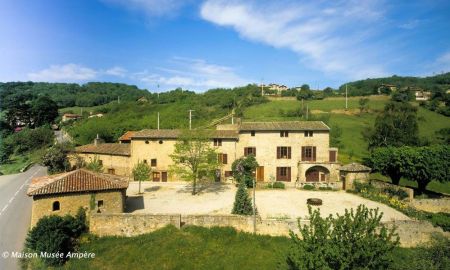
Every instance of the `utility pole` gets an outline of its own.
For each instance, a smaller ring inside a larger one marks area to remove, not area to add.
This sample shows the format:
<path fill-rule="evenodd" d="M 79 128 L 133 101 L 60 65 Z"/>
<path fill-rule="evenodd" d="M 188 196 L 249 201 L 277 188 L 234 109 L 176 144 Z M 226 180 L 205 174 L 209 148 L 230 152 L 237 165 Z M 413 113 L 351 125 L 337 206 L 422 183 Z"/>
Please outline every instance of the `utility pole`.
<path fill-rule="evenodd" d="M 191 131 L 192 127 L 192 112 L 196 110 L 189 110 L 189 128 Z"/>
<path fill-rule="evenodd" d="M 160 114 L 158 111 L 157 116 L 157 128 L 159 131 L 160 127 Z"/>
<path fill-rule="evenodd" d="M 308 120 L 309 109 L 308 105 L 309 106 L 307 103 L 306 108 L 306 120 Z"/>
<path fill-rule="evenodd" d="M 120 96 L 118 96 L 118 104 L 120 104 Z"/>
<path fill-rule="evenodd" d="M 261 79 L 261 95 L 263 98 L 264 94 L 264 88 L 263 79 Z"/>
<path fill-rule="evenodd" d="M 256 198 L 255 194 L 256 184 L 255 177 L 253 177 L 253 224 L 254 234 L 256 234 Z"/>
<path fill-rule="evenodd" d="M 344 86 L 346 87 L 345 90 L 345 110 L 349 109 L 348 108 L 348 97 L 347 84 Z"/>

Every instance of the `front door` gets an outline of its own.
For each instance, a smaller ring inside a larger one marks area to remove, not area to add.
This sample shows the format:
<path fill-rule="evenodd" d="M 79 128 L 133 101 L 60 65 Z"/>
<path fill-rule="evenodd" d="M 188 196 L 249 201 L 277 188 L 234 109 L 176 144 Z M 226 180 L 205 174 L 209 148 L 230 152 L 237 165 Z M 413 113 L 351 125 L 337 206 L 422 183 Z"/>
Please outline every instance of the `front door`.
<path fill-rule="evenodd" d="M 325 180 L 326 175 L 322 173 L 320 176 L 321 177 L 321 181 L 324 182 Z"/>
<path fill-rule="evenodd" d="M 313 170 L 306 173 L 306 181 L 309 182 L 318 182 L 319 180 L 319 171 L 315 170 Z"/>
<path fill-rule="evenodd" d="M 167 182 L 167 172 L 162 172 L 161 174 L 162 182 Z"/>
<path fill-rule="evenodd" d="M 155 182 L 159 182 L 160 180 L 160 172 L 153 172 L 153 181 Z"/>
<path fill-rule="evenodd" d="M 257 166 L 256 176 L 256 180 L 259 182 L 263 182 L 264 180 L 264 166 L 259 166 L 258 168 Z"/>

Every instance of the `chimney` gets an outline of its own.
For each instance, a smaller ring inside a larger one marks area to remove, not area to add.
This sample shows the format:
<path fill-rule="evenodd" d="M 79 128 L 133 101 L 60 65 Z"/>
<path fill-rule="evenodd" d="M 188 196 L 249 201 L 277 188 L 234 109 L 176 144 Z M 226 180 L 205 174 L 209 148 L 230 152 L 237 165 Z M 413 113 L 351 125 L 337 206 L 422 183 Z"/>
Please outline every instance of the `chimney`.
<path fill-rule="evenodd" d="M 97 146 L 99 144 L 100 140 L 98 133 L 96 137 L 94 140 L 94 145 Z"/>

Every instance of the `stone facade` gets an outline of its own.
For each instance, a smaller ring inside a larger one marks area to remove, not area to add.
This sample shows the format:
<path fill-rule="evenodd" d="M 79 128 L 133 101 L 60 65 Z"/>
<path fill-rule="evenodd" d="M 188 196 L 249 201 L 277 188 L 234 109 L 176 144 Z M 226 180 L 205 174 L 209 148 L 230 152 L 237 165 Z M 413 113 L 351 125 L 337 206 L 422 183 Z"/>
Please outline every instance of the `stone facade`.
<path fill-rule="evenodd" d="M 329 129 L 323 122 L 283 122 L 264 122 L 259 124 L 268 125 L 269 129 L 252 130 L 240 128 L 241 124 L 218 125 L 215 131 L 236 131 L 236 137 L 221 138 L 219 146 L 211 137 L 211 145 L 220 154 L 226 154 L 227 162 L 220 167 L 220 180 L 225 182 L 231 174 L 231 166 L 234 161 L 251 151 L 256 150 L 256 159 L 260 166 L 256 171 L 256 177 L 258 182 L 268 182 L 272 179 L 285 182 L 293 187 L 296 183 L 309 181 L 320 182 L 340 182 L 339 174 L 338 149 L 329 147 Z M 161 181 L 179 181 L 178 177 L 170 172 L 170 166 L 174 164 L 170 156 L 173 152 L 178 137 L 172 135 L 176 130 L 168 131 L 150 130 L 149 133 L 165 132 L 171 136 L 152 137 L 148 138 L 136 135 L 131 137 L 130 157 L 114 157 L 102 154 L 96 154 L 103 162 L 106 173 L 108 169 L 114 169 L 115 174 L 129 176 L 135 164 L 143 160 L 152 167 L 152 178 Z M 76 153 L 87 161 L 92 160 L 95 155 L 83 153 Z M 305 130 L 297 127 L 300 125 L 308 126 Z M 286 129 L 277 129 L 276 125 L 284 127 Z M 305 158 L 306 150 L 311 157 Z M 290 123 L 296 128 L 289 129 Z M 289 156 L 285 155 L 286 151 L 289 151 Z"/>
<path fill-rule="evenodd" d="M 132 169 L 130 157 L 118 155 L 101 154 L 81 153 L 76 154 L 72 154 L 68 156 L 72 167 L 76 167 L 76 156 L 81 157 L 84 161 L 84 162 L 88 163 L 97 158 L 102 161 L 103 169 L 103 173 L 107 173 L 130 177 L 132 176 Z"/>
<path fill-rule="evenodd" d="M 125 190 L 108 190 L 106 191 L 102 191 L 86 193 L 78 193 L 56 194 L 33 196 L 32 211 L 31 226 L 33 227 L 41 217 L 52 215 L 58 215 L 63 216 L 67 214 L 71 215 L 75 215 L 80 207 L 88 210 L 86 212 L 89 216 L 91 211 L 97 212 L 99 210 L 103 213 L 121 213 L 124 211 L 125 201 Z M 59 210 L 53 210 L 54 203 L 59 203 Z"/>
<path fill-rule="evenodd" d="M 419 210 L 428 212 L 437 213 L 439 212 L 450 213 L 450 198 L 446 197 L 448 198 L 434 199 L 416 199 L 411 201 L 410 205 Z"/>

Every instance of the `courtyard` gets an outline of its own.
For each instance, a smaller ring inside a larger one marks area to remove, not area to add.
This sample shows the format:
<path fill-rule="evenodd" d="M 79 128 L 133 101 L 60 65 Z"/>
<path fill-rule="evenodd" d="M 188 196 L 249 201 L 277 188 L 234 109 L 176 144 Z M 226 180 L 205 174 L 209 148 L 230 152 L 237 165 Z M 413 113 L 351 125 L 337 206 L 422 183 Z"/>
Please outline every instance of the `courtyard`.
<path fill-rule="evenodd" d="M 237 188 L 231 184 L 211 184 L 200 188 L 200 193 L 194 196 L 191 194 L 192 188 L 190 184 L 185 182 L 141 182 L 141 194 L 138 193 L 138 182 L 131 182 L 127 191 L 127 212 L 134 213 L 173 214 L 200 214 L 223 215 L 230 214 L 233 206 L 235 193 Z M 308 191 L 289 188 L 284 190 L 256 189 L 256 203 L 258 211 L 263 219 L 292 219 L 308 217 L 308 208 L 306 202 L 307 198 L 318 198 L 323 200 L 323 206 L 313 206 L 320 209 L 322 216 L 327 216 L 331 214 L 343 214 L 345 209 L 356 208 L 359 204 L 363 204 L 370 208 L 379 208 L 383 215 L 382 221 L 401 220 L 409 220 L 409 217 L 398 211 L 383 204 L 368 200 L 344 191 Z"/>

